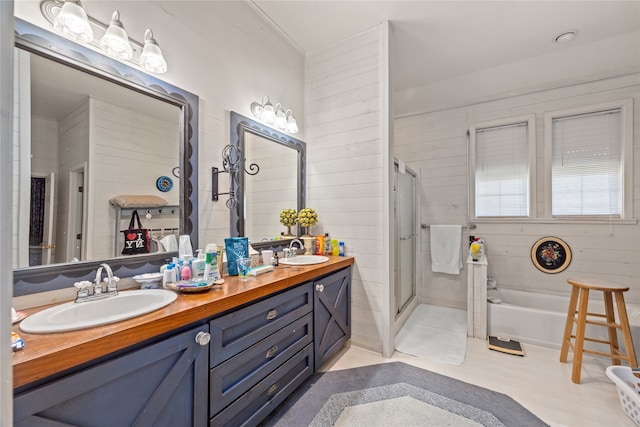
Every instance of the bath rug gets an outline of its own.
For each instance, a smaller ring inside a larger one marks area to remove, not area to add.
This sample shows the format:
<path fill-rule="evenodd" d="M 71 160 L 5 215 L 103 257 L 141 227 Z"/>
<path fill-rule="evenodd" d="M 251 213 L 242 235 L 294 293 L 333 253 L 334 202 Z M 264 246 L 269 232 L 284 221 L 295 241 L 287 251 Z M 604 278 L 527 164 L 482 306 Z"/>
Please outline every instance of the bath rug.
<path fill-rule="evenodd" d="M 414 310 L 396 336 L 395 347 L 397 351 L 424 359 L 451 365 L 462 365 L 466 354 L 467 330 L 467 316 L 465 311 L 456 309 L 425 304 L 420 304 Z"/>
<path fill-rule="evenodd" d="M 489 349 L 509 354 L 520 356 L 524 357 L 524 352 L 519 341 L 513 340 L 505 337 L 489 336 L 487 341 Z"/>
<path fill-rule="evenodd" d="M 391 362 L 350 369 L 314 374 L 280 405 L 262 422 L 262 427 L 314 426 L 318 427 L 339 426 L 475 426 L 500 427 L 508 426 L 529 427 L 547 426 L 544 422 L 507 395 L 493 391 L 399 362 Z"/>

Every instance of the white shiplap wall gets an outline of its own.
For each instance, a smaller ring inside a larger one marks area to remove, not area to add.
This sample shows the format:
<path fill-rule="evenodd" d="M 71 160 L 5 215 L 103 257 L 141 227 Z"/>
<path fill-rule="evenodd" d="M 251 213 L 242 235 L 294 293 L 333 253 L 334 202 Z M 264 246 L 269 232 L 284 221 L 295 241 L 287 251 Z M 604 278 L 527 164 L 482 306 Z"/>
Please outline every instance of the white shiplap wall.
<path fill-rule="evenodd" d="M 14 56 L 14 75 L 20 76 L 14 79 L 13 110 L 13 121 L 11 154 L 12 166 L 12 180 L 11 184 L 12 194 L 12 205 L 21 212 L 29 212 L 29 206 L 30 192 L 21 192 L 21 182 L 29 179 L 31 173 L 30 148 L 24 149 L 23 141 L 31 141 L 31 119 L 27 105 L 29 105 L 21 100 L 28 100 L 31 96 L 29 55 L 14 48 L 12 52 Z M 13 268 L 24 265 L 28 265 L 28 247 L 17 242 L 24 242 L 24 236 L 29 236 L 29 214 L 13 215 L 11 231 L 12 239 L 12 259 L 11 264 Z"/>
<path fill-rule="evenodd" d="M 179 151 L 179 113 L 176 107 L 162 106 L 169 111 L 156 115 L 147 111 L 137 111 L 117 106 L 99 99 L 91 98 L 91 122 L 89 195 L 87 218 L 88 229 L 93 231 L 87 235 L 87 259 L 108 258 L 114 255 L 113 248 L 116 212 L 109 203 L 110 198 L 120 195 L 151 195 L 160 197 L 166 200 L 168 205 L 179 205 L 179 179 L 174 177 L 170 171 L 178 164 L 176 156 Z M 139 214 L 143 227 L 151 229 L 178 227 L 178 217 L 174 216 L 145 218 L 145 210 L 140 209 Z M 173 177 L 174 185 L 169 192 L 160 192 L 156 186 L 156 179 L 161 176 Z M 129 218 L 123 218 L 119 229 L 127 229 Z M 158 237 L 160 233 L 153 230 L 152 237 Z M 121 249 L 122 242 L 116 249 Z"/>
<path fill-rule="evenodd" d="M 71 249 L 76 242 L 73 236 L 74 231 L 69 222 L 69 212 L 70 200 L 75 191 L 71 186 L 71 172 L 80 168 L 85 168 L 89 161 L 90 121 L 90 100 L 86 98 L 72 110 L 59 120 L 58 151 L 59 166 L 56 186 L 58 190 L 56 200 L 57 207 L 56 211 L 55 240 L 56 247 L 55 252 L 55 262 L 70 262 L 73 254 Z"/>
<path fill-rule="evenodd" d="M 385 353 L 389 351 L 388 344 L 390 321 L 389 236 L 385 230 L 389 230 L 389 125 L 389 91 L 389 29 L 386 23 L 373 29 L 344 40 L 308 55 L 306 62 L 306 127 L 308 179 L 307 188 L 307 205 L 318 212 L 319 222 L 313 229 L 314 234 L 329 233 L 331 237 L 345 242 L 347 255 L 355 256 L 356 262 L 353 274 L 352 301 L 352 341 L 364 347 Z"/>
<path fill-rule="evenodd" d="M 420 173 L 422 224 L 467 224 L 467 142 L 466 133 L 470 123 L 534 114 L 536 115 L 536 144 L 537 216 L 544 216 L 543 175 L 544 112 L 630 98 L 634 99 L 634 133 L 635 137 L 634 160 L 634 209 L 636 219 L 640 211 L 640 149 L 638 142 L 640 131 L 640 74 L 632 74 L 496 100 L 396 119 L 395 124 L 395 154 Z M 631 286 L 627 300 L 640 304 L 640 228 L 635 221 L 622 223 L 610 222 L 562 223 L 538 220 L 490 223 L 478 222 L 478 228 L 471 233 L 486 240 L 489 265 L 488 271 L 496 277 L 499 287 L 549 293 L 568 294 L 569 288 L 565 281 L 568 277 L 582 276 L 609 280 Z M 422 281 L 418 288 L 419 300 L 423 302 L 466 309 L 466 272 L 456 276 L 432 273 L 430 267 L 429 233 L 424 229 L 421 238 Z M 557 274 L 545 274 L 536 269 L 530 259 L 531 246 L 543 236 L 557 236 L 569 244 L 573 254 L 572 262 L 564 272 Z M 468 239 L 465 232 L 463 242 Z"/>

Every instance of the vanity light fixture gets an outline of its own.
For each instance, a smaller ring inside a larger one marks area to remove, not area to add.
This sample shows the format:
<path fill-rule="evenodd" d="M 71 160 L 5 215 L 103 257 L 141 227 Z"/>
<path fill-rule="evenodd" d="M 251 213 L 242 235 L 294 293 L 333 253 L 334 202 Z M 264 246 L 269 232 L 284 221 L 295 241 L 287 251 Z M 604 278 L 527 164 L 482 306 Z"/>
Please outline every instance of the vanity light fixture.
<path fill-rule="evenodd" d="M 250 110 L 254 117 L 261 121 L 282 131 L 293 134 L 297 133 L 299 131 L 296 120 L 291 109 L 285 110 L 280 103 L 276 103 L 275 108 L 266 94 L 260 102 L 253 102 L 250 106 Z"/>
<path fill-rule="evenodd" d="M 128 36 L 120 20 L 119 13 L 116 9 L 113 14 L 108 28 L 100 41 L 100 46 L 102 50 L 110 56 L 127 60 L 132 58 L 133 52 Z"/>
<path fill-rule="evenodd" d="M 286 117 L 285 113 L 282 108 L 280 103 L 276 103 L 275 114 L 274 126 L 279 129 L 284 129 L 286 126 Z"/>
<path fill-rule="evenodd" d="M 154 38 L 151 30 L 147 29 L 145 33 L 145 41 L 143 50 L 140 59 L 140 64 L 143 68 L 155 73 L 165 73 L 167 70 L 167 65 L 160 48 L 158 44 Z"/>
<path fill-rule="evenodd" d="M 285 130 L 289 133 L 293 134 L 297 133 L 299 129 L 298 128 L 296 120 L 291 110 L 289 109 L 288 108 L 286 115 L 286 126 Z"/>
<path fill-rule="evenodd" d="M 93 32 L 87 15 L 84 9 L 80 3 L 76 3 L 72 1 L 68 1 L 62 4 L 59 12 L 53 21 L 54 29 L 60 34 L 77 42 L 88 42 L 93 40 Z"/>
<path fill-rule="evenodd" d="M 99 48 L 109 56 L 122 61 L 128 61 L 150 73 L 166 73 L 167 65 L 159 46 L 153 36 L 151 30 L 147 29 L 145 35 L 144 44 L 132 39 L 128 36 L 120 19 L 120 13 L 116 10 L 113 14 L 109 26 L 88 15 L 84 9 L 80 0 L 43 0 L 40 6 L 43 16 L 52 24 L 56 32 L 74 41 L 88 44 Z"/>

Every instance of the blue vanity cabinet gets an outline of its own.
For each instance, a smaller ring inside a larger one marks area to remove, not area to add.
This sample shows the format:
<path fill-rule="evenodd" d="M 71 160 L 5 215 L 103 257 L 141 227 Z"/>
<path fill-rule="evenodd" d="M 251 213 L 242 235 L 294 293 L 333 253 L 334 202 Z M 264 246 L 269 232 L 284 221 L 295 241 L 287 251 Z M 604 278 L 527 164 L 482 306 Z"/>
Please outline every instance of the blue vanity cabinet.
<path fill-rule="evenodd" d="M 199 426 L 206 425 L 207 417 L 208 325 L 203 325 L 147 346 L 22 393 L 14 396 L 14 426 L 25 426 L 54 425 L 59 426 Z"/>
<path fill-rule="evenodd" d="M 314 297 L 314 326 L 315 330 L 314 341 L 315 370 L 319 369 L 323 364 L 336 354 L 340 349 L 351 337 L 351 266 L 313 281 Z"/>
<path fill-rule="evenodd" d="M 313 299 L 312 284 L 308 282 L 212 320 L 210 324 L 211 336 L 210 355 L 209 400 L 210 426 L 225 426 L 256 425 L 306 379 L 313 373 Z"/>

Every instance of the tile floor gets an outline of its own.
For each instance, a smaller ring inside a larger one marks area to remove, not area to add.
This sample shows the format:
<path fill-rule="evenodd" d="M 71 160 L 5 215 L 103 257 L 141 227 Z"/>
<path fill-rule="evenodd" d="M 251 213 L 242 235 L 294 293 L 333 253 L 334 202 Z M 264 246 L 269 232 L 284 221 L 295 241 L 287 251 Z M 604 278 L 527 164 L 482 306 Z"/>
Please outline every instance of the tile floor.
<path fill-rule="evenodd" d="M 506 394 L 514 399 L 553 427 L 633 427 L 634 423 L 623 411 L 620 405 L 615 385 L 606 377 L 604 370 L 609 364 L 610 360 L 585 355 L 583 360 L 582 379 L 581 385 L 570 382 L 572 355 L 570 351 L 569 363 L 564 364 L 559 362 L 559 350 L 524 344 L 525 357 L 514 356 L 489 350 L 485 341 L 474 338 L 468 338 L 465 362 L 461 366 L 443 364 L 395 352 L 391 358 L 384 358 L 379 354 L 353 346 L 346 346 L 342 352 L 324 366 L 322 370 L 337 370 L 393 361 L 399 361 Z"/>

